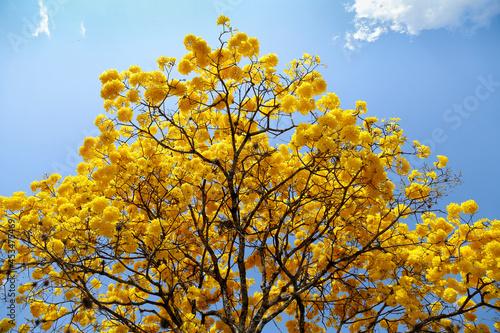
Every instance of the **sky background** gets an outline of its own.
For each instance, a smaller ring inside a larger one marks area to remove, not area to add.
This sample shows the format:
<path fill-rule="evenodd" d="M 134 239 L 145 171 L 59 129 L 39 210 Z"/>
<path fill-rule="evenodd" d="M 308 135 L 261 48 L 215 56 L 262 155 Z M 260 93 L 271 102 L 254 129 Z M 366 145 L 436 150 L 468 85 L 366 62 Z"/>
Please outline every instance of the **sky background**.
<path fill-rule="evenodd" d="M 499 218 L 500 201 L 498 168 L 500 158 L 500 0 L 434 0 L 280 1 L 260 0 L 154 1 L 0 0 L 0 196 L 9 196 L 16 191 L 28 191 L 31 182 L 55 171 L 63 176 L 74 174 L 79 161 L 78 150 L 84 138 L 98 133 L 93 123 L 96 116 L 104 112 L 98 76 L 107 69 L 127 70 L 133 64 L 147 70 L 156 69 L 156 59 L 162 55 L 180 58 L 186 53 L 183 44 L 184 35 L 191 33 L 206 39 L 210 45 L 216 45 L 220 30 L 215 22 L 220 13 L 231 18 L 231 26 L 259 39 L 261 54 L 276 53 L 282 65 L 306 52 L 319 55 L 328 68 L 321 69 L 330 91 L 338 94 L 343 108 L 352 108 L 357 100 L 367 101 L 369 115 L 381 118 L 399 117 L 407 138 L 430 146 L 434 155 L 447 155 L 454 172 L 462 171 L 462 183 L 444 202 L 462 202 L 473 198 L 479 205 L 478 217 Z"/>

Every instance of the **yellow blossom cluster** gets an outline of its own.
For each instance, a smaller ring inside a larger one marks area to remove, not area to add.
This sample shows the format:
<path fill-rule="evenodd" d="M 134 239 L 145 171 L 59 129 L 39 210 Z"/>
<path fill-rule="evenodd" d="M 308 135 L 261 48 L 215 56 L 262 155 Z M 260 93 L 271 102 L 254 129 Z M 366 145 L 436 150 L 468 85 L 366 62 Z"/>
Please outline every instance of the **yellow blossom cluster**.
<path fill-rule="evenodd" d="M 429 158 L 431 149 L 414 140 L 413 151 L 406 151 L 407 140 L 397 118 L 380 119 L 369 115 L 366 102 L 356 101 L 352 108 L 340 108 L 339 96 L 328 91 L 320 72 L 320 58 L 307 54 L 280 67 L 277 54 L 259 55 L 259 40 L 231 28 L 227 17 L 220 16 L 216 24 L 223 26 L 219 45 L 211 48 L 203 38 L 189 34 L 183 40 L 188 53 L 180 59 L 162 56 L 157 59 L 159 70 L 147 72 L 135 65 L 119 73 L 115 68 L 100 75 L 105 112 L 94 120 L 100 135 L 85 139 L 79 153 L 84 160 L 77 166 L 77 174 L 63 178 L 55 173 L 31 184 L 32 196 L 18 191 L 10 197 L 0 197 L 0 240 L 3 253 L 15 248 L 13 261 L 4 261 L 0 279 L 7 279 L 11 264 L 19 274 L 30 274 L 31 282 L 19 286 L 17 302 L 29 304 L 30 314 L 42 325 L 22 325 L 19 330 L 63 328 L 68 332 L 97 330 L 109 333 L 134 331 L 215 332 L 259 331 L 271 322 L 285 320 L 288 332 L 363 331 L 457 331 L 460 322 L 467 332 L 489 331 L 479 320 L 478 307 L 500 310 L 500 221 L 491 220 L 472 221 L 479 206 L 472 200 L 448 205 L 442 217 L 434 205 L 455 182 L 446 157 L 438 155 L 436 162 L 416 170 L 408 157 Z M 12 323 L 3 319 L 0 330 L 10 330 Z"/>

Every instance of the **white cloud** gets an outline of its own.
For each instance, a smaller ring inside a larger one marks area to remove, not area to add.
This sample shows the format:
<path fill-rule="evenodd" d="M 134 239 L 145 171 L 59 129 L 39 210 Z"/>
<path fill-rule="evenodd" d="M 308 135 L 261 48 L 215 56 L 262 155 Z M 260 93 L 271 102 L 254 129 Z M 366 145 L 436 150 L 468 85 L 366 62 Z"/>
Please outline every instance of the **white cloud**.
<path fill-rule="evenodd" d="M 86 30 L 83 22 L 82 21 L 80 26 L 81 34 L 85 39 L 86 37 Z"/>
<path fill-rule="evenodd" d="M 47 9 L 46 5 L 45 7 L 42 0 L 39 0 L 40 12 L 40 22 L 38 26 L 33 33 L 33 36 L 36 37 L 41 33 L 45 33 L 49 37 L 50 37 L 50 33 L 48 23 L 49 25 L 49 18 L 47 10 Z"/>
<path fill-rule="evenodd" d="M 454 29 L 462 26 L 471 31 L 484 26 L 488 26 L 493 18 L 500 14 L 500 1 L 496 0 L 356 0 L 346 6 L 347 11 L 355 13 L 354 22 L 355 32 L 350 31 L 345 34 L 346 43 L 344 47 L 353 50 L 362 42 L 372 42 L 376 40 L 382 35 L 391 31 L 413 35 L 418 35 L 422 30 L 431 29 Z"/>
<path fill-rule="evenodd" d="M 338 34 L 332 37 L 332 39 L 333 45 L 337 45 L 341 40 L 341 36 L 342 35 Z"/>

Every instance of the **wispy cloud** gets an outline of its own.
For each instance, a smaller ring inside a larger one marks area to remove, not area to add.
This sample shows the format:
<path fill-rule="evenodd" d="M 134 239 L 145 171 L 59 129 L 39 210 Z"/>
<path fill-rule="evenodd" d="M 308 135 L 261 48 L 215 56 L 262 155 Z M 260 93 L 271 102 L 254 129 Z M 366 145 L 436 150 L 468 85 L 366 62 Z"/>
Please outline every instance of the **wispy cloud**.
<path fill-rule="evenodd" d="M 374 42 L 382 35 L 391 31 L 413 35 L 418 35 L 422 30 L 431 29 L 454 29 L 464 27 L 471 32 L 480 27 L 488 26 L 493 18 L 500 14 L 500 1 L 496 0 L 375 0 L 355 0 L 346 6 L 346 11 L 355 12 L 354 23 L 355 31 L 348 31 L 345 35 L 345 48 L 353 50 L 363 42 Z"/>
<path fill-rule="evenodd" d="M 50 37 L 49 23 L 49 18 L 48 13 L 46 5 L 45 7 L 42 0 L 39 0 L 40 11 L 39 13 L 40 17 L 40 21 L 33 34 L 34 37 L 37 37 L 39 34 L 44 33 L 49 37 Z"/>
<path fill-rule="evenodd" d="M 81 34 L 84 37 L 82 38 L 86 38 L 86 30 L 83 22 L 82 21 L 80 26 Z"/>

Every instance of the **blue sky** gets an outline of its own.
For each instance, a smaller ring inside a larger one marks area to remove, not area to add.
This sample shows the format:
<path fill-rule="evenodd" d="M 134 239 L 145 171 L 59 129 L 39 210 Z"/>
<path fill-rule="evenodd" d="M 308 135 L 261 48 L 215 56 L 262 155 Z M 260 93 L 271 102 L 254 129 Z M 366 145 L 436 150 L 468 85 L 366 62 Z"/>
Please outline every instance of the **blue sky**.
<path fill-rule="evenodd" d="M 207 39 L 214 46 L 220 30 L 214 22 L 221 12 L 229 16 L 233 26 L 261 40 L 261 54 L 276 52 L 283 64 L 306 53 L 319 54 L 328 68 L 322 71 L 330 90 L 338 94 L 344 108 L 352 107 L 356 100 L 366 100 L 370 114 L 379 117 L 399 117 L 408 137 L 430 145 L 434 153 L 448 156 L 454 170 L 462 170 L 464 183 L 449 199 L 460 202 L 472 198 L 478 202 L 481 216 L 495 218 L 500 199 L 496 192 L 500 185 L 495 169 L 499 161 L 500 85 L 500 4 L 498 0 L 422 1 L 416 4 L 409 0 L 391 1 L 309 1 L 217 0 L 209 1 L 119 1 L 33 0 L 1 0 L 0 5 L 0 66 L 2 77 L 0 83 L 0 195 L 10 195 L 15 191 L 29 191 L 29 184 L 47 173 L 58 172 L 64 176 L 74 172 L 78 160 L 77 151 L 84 137 L 95 134 L 94 118 L 103 111 L 98 75 L 105 70 L 115 68 L 121 71 L 136 63 L 144 69 L 156 69 L 156 58 L 162 55 L 180 57 L 186 52 L 181 41 L 189 32 Z"/>
<path fill-rule="evenodd" d="M 448 155 L 452 169 L 462 172 L 463 184 L 444 200 L 458 202 L 474 199 L 479 205 L 478 217 L 498 218 L 500 180 L 497 174 L 500 153 L 500 0 L 372 1 L 272 1 L 266 0 L 148 1 L 0 0 L 0 124 L 0 195 L 8 196 L 17 191 L 29 191 L 30 183 L 48 173 L 58 172 L 64 176 L 74 173 L 78 160 L 77 151 L 85 136 L 97 134 L 92 122 L 103 111 L 98 75 L 111 67 L 122 71 L 136 64 L 147 70 L 156 69 L 156 59 L 162 55 L 180 58 L 186 52 L 182 42 L 185 35 L 191 33 L 205 38 L 210 45 L 216 45 L 220 29 L 214 22 L 221 12 L 230 17 L 232 26 L 260 40 L 261 54 L 276 53 L 282 65 L 306 52 L 319 55 L 328 68 L 322 70 L 329 91 L 337 93 L 344 108 L 352 108 L 357 100 L 367 101 L 369 114 L 380 118 L 399 117 L 408 138 L 431 146 L 433 154 Z"/>

